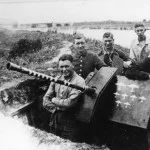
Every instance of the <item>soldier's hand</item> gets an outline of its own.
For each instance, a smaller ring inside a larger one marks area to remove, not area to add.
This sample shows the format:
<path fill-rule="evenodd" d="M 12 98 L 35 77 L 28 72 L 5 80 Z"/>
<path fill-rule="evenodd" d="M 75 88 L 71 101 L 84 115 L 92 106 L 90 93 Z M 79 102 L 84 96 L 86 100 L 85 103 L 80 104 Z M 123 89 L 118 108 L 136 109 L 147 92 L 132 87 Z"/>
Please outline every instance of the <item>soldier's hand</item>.
<path fill-rule="evenodd" d="M 131 66 L 132 62 L 130 61 L 124 61 L 123 64 L 124 68 L 127 68 Z"/>
<path fill-rule="evenodd" d="M 97 88 L 86 86 L 85 87 L 85 92 L 87 95 L 91 95 L 95 93 L 96 89 Z"/>

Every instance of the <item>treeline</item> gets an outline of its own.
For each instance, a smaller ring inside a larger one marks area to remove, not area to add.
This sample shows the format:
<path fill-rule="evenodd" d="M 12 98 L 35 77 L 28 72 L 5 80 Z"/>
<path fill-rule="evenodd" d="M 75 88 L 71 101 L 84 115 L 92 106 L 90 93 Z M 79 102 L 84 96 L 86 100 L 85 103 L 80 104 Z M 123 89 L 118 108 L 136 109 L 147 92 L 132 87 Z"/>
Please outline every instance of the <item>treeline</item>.
<path fill-rule="evenodd" d="M 101 28 L 106 27 L 127 27 L 132 29 L 134 27 L 135 23 L 136 23 L 138 22 L 126 21 L 117 21 L 109 20 L 107 21 L 92 22 L 78 22 L 73 24 L 74 27 L 83 27 L 81 26 L 88 27 L 96 27 L 94 26 L 103 27 Z M 148 21 L 142 20 L 144 21 L 140 21 L 144 23 L 147 28 L 150 28 L 150 21 Z"/>

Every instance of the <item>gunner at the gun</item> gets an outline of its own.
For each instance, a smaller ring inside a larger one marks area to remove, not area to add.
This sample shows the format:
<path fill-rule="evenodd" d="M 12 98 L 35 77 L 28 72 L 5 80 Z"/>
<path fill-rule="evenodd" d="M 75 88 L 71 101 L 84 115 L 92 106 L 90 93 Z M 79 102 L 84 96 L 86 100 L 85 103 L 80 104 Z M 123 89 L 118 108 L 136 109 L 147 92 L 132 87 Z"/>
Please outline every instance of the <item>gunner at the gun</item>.
<path fill-rule="evenodd" d="M 75 118 L 76 111 L 78 102 L 82 93 L 82 92 L 76 89 L 62 85 L 52 82 L 51 83 L 48 90 L 43 98 L 43 105 L 46 109 L 52 113 L 49 125 L 50 127 L 50 132 L 55 134 L 64 138 L 67 138 L 73 141 L 76 141 L 79 131 L 79 127 L 78 123 Z M 61 75 L 57 78 L 60 80 L 67 81 L 65 82 L 70 82 L 71 84 L 75 84 L 81 87 L 85 87 L 85 80 L 74 71 L 74 67 L 72 63 L 74 58 L 70 55 L 64 54 L 59 59 L 59 65 L 58 65 L 61 72 Z"/>

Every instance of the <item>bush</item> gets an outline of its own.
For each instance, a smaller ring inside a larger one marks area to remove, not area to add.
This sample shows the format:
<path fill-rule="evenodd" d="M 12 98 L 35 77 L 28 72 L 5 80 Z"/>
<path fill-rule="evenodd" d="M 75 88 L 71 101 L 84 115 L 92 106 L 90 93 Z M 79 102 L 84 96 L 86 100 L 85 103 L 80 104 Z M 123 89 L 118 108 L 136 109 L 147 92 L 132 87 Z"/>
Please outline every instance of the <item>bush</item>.
<path fill-rule="evenodd" d="M 42 43 L 40 39 L 34 40 L 22 39 L 21 38 L 18 42 L 14 43 L 9 53 L 9 57 L 12 58 L 14 58 L 18 56 L 20 57 L 22 54 L 27 53 L 32 53 L 38 51 L 42 48 Z"/>

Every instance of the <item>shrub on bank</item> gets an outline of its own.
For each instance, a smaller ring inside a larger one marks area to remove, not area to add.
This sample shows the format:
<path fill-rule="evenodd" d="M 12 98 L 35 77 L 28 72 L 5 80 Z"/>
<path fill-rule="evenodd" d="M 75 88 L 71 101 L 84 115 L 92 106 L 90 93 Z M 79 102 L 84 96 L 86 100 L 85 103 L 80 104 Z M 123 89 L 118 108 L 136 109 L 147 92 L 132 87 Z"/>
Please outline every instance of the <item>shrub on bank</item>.
<path fill-rule="evenodd" d="M 42 47 L 42 43 L 40 39 L 34 40 L 22 39 L 21 38 L 18 42 L 14 43 L 9 53 L 9 57 L 11 58 L 15 58 L 15 57 L 19 56 L 19 57 L 23 55 L 21 54 L 27 53 L 31 53 L 39 51 Z"/>

